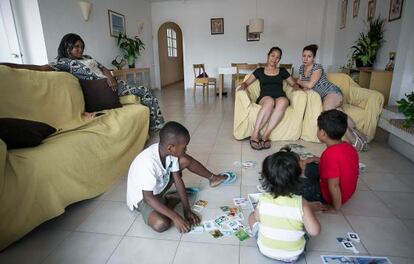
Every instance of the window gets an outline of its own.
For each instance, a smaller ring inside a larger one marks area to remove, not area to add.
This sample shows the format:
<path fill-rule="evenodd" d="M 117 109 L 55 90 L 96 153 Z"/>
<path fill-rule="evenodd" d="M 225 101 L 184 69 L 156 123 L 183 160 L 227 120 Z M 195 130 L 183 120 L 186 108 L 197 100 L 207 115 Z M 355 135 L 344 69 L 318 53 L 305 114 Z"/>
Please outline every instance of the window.
<path fill-rule="evenodd" d="M 177 57 L 177 42 L 176 31 L 170 28 L 167 28 L 167 41 L 168 57 Z"/>

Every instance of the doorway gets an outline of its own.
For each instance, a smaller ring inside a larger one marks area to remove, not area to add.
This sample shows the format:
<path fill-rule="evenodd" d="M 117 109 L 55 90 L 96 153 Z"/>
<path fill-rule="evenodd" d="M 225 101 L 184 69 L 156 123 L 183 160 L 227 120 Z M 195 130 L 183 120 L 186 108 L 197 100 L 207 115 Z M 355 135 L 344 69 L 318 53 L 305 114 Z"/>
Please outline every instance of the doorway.
<path fill-rule="evenodd" d="M 175 23 L 171 22 L 166 22 L 159 27 L 158 34 L 158 46 L 159 54 L 160 76 L 160 85 L 162 89 L 170 85 L 184 80 L 183 57 L 183 40 L 181 28 Z"/>

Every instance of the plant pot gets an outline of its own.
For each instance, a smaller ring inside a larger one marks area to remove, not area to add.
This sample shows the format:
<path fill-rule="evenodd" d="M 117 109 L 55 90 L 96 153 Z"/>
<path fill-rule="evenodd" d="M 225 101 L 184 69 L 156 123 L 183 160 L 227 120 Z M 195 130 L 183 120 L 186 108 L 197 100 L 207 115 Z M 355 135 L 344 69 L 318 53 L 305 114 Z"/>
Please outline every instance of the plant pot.
<path fill-rule="evenodd" d="M 127 58 L 127 60 L 129 68 L 135 68 L 135 59 L 136 61 L 135 57 L 131 56 Z"/>
<path fill-rule="evenodd" d="M 362 61 L 363 60 L 356 59 L 355 61 L 357 69 L 358 68 L 372 68 L 373 64 L 372 63 L 368 63 L 364 65 Z"/>

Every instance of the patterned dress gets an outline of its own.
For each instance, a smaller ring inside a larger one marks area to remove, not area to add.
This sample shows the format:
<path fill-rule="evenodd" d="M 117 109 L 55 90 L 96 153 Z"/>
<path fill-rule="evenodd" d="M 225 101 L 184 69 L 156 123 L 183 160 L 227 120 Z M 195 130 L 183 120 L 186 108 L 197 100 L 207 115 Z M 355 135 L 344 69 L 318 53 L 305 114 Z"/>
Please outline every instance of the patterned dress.
<path fill-rule="evenodd" d="M 86 80 L 94 80 L 106 78 L 102 71 L 103 65 L 88 55 L 85 55 L 80 59 L 61 58 L 55 62 L 49 64 L 55 71 L 64 71 L 72 74 L 79 79 Z M 165 121 L 162 115 L 159 105 L 158 100 L 151 89 L 143 86 L 136 86 L 130 85 L 121 80 L 117 80 L 118 88 L 118 96 L 131 95 L 138 95 L 141 99 L 141 103 L 149 108 L 150 112 L 150 130 L 161 128 Z"/>
<path fill-rule="evenodd" d="M 301 65 L 299 71 L 299 75 L 301 80 L 304 81 L 310 81 L 312 75 L 314 71 L 319 70 L 323 71 L 322 72 L 320 79 L 317 81 L 313 88 L 315 92 L 317 92 L 323 99 L 327 94 L 331 93 L 335 93 L 342 94 L 342 92 L 339 87 L 338 87 L 332 83 L 327 79 L 326 74 L 321 64 L 315 63 L 314 63 L 311 69 L 308 77 L 305 76 L 304 69 L 304 65 Z"/>

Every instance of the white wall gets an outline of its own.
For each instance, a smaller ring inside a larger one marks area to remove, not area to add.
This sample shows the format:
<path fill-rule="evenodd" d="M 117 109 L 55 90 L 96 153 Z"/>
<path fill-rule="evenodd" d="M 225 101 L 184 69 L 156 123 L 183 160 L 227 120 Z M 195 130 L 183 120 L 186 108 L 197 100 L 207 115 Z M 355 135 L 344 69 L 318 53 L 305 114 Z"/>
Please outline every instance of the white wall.
<path fill-rule="evenodd" d="M 64 35 L 71 32 L 79 34 L 85 42 L 86 47 L 85 54 L 90 55 L 109 68 L 115 68 L 110 63 L 117 55 L 121 53 L 116 44 L 116 38 L 110 36 L 109 32 L 108 9 L 115 11 L 124 15 L 126 19 L 126 27 L 127 35 L 131 37 L 137 35 L 138 30 L 137 25 L 137 21 L 144 21 L 143 33 L 139 36 L 145 45 L 145 49 L 136 62 L 136 67 L 150 67 L 151 75 L 151 85 L 154 86 L 154 72 L 151 18 L 151 6 L 148 0 L 124 0 L 120 1 L 112 0 L 89 0 L 93 5 L 91 13 L 88 21 L 84 21 L 78 4 L 78 0 L 38 0 L 47 51 L 47 56 L 49 61 L 53 61 L 57 54 L 57 49 L 61 39 Z"/>
<path fill-rule="evenodd" d="M 251 63 L 266 62 L 268 50 L 273 46 L 280 46 L 283 51 L 283 57 L 281 63 L 293 63 L 296 70 L 301 63 L 301 52 L 303 47 L 308 44 L 315 43 L 323 47 L 318 54 L 319 62 L 325 65 L 332 65 L 333 50 L 336 19 L 337 1 L 321 0 L 258 0 L 258 16 L 265 19 L 265 29 L 258 42 L 247 42 L 245 30 L 250 18 L 255 18 L 255 1 L 249 0 L 212 0 L 206 1 L 194 0 L 180 1 L 156 2 L 152 3 L 152 16 L 154 43 L 154 60 L 156 72 L 156 86 L 159 87 L 158 46 L 157 31 L 163 23 L 170 21 L 179 25 L 183 31 L 184 49 L 184 67 L 185 87 L 192 87 L 193 77 L 192 64 L 199 63 L 205 63 L 207 74 L 217 77 L 217 68 L 221 66 L 229 66 L 233 62 L 247 62 Z M 215 17 L 224 18 L 224 35 L 210 35 L 210 19 Z"/>
<path fill-rule="evenodd" d="M 346 24 L 345 28 L 339 29 L 341 9 L 341 3 L 338 4 L 337 15 L 337 23 L 335 39 L 336 44 L 334 51 L 334 63 L 340 65 L 346 65 L 348 58 L 351 54 L 350 48 L 355 42 L 359 36 L 359 32 L 367 32 L 369 25 L 367 21 L 367 14 L 368 0 L 360 0 L 360 4 L 358 17 L 354 18 L 352 13 L 353 1 L 348 0 Z M 384 36 L 385 42 L 379 51 L 376 61 L 374 65 L 375 68 L 384 69 L 389 59 L 389 52 L 393 51 L 397 51 L 399 35 L 400 35 L 401 19 L 390 22 L 388 22 L 389 0 L 377 0 L 376 3 L 375 18 L 379 15 L 386 20 L 384 27 L 385 31 Z M 411 0 L 404 1 L 404 5 Z"/>
<path fill-rule="evenodd" d="M 13 24 L 13 19 L 9 19 L 4 23 L 8 23 L 7 27 L 15 27 L 19 41 L 20 52 L 23 53 L 22 62 L 28 64 L 43 64 L 47 63 L 46 47 L 44 41 L 39 9 L 37 0 L 11 0 L 10 2 L 12 7 L 15 24 Z M 13 50 L 13 43 L 11 47 Z"/>
<path fill-rule="evenodd" d="M 404 8 L 402 16 L 401 30 L 397 52 L 392 84 L 391 88 L 389 104 L 396 104 L 396 101 L 404 97 L 405 94 L 411 93 L 414 89 L 414 37 L 413 33 L 414 19 L 414 1 L 404 1 Z"/>

